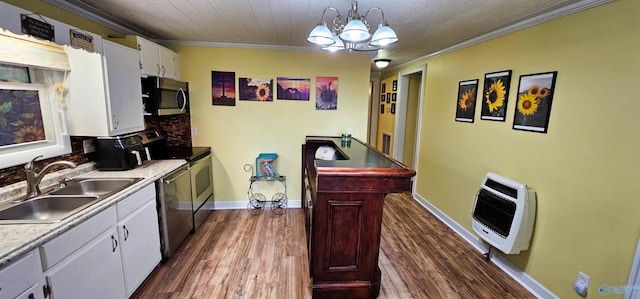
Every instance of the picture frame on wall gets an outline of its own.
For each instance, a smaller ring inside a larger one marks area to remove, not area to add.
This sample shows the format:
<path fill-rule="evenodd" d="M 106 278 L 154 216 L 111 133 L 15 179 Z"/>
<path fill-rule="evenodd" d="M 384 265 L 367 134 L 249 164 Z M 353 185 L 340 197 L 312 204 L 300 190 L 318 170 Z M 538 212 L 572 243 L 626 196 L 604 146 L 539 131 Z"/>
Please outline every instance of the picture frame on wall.
<path fill-rule="evenodd" d="M 390 112 L 393 114 L 395 114 L 396 110 L 396 104 L 394 103 L 391 104 L 391 108 Z"/>
<path fill-rule="evenodd" d="M 500 121 L 505 121 L 506 112 L 511 79 L 511 70 L 506 70 L 504 71 L 494 72 L 485 74 L 481 104 L 481 119 L 485 120 Z"/>
<path fill-rule="evenodd" d="M 391 93 L 387 93 L 386 96 L 386 102 L 389 103 L 391 102 Z"/>
<path fill-rule="evenodd" d="M 393 80 L 392 85 L 392 91 L 397 91 L 397 80 Z"/>
<path fill-rule="evenodd" d="M 473 79 L 459 82 L 458 92 L 456 102 L 456 106 L 455 121 L 460 122 L 464 122 L 473 123 L 474 119 L 476 102 L 476 98 L 478 83 L 479 79 Z"/>
<path fill-rule="evenodd" d="M 381 97 L 381 102 L 385 102 L 385 94 L 382 94 Z"/>
<path fill-rule="evenodd" d="M 383 95 L 386 91 L 386 84 L 384 83 L 382 83 L 381 88 L 381 93 L 383 93 Z"/>
<path fill-rule="evenodd" d="M 551 72 L 522 75 L 519 80 L 517 100 L 514 111 L 514 115 L 513 130 L 522 130 L 543 133 L 547 133 L 556 81 L 557 75 L 557 70 Z"/>
<path fill-rule="evenodd" d="M 380 114 L 384 114 L 385 109 L 385 105 L 383 104 L 381 104 L 380 109 Z"/>
<path fill-rule="evenodd" d="M 395 102 L 396 102 L 397 98 L 397 93 L 392 93 L 392 101 Z"/>

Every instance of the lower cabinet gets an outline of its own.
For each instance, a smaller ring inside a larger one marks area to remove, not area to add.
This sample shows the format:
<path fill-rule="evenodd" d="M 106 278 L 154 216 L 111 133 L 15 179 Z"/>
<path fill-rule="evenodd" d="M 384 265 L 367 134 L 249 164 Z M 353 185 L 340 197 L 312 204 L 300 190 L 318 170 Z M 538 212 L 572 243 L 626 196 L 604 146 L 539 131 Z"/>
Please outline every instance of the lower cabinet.
<path fill-rule="evenodd" d="M 118 223 L 118 231 L 120 243 L 120 250 L 124 272 L 125 286 L 127 297 L 129 297 L 152 271 L 161 259 L 158 223 L 158 219 L 155 200 L 153 200 L 119 222 Z"/>
<path fill-rule="evenodd" d="M 42 289 L 41 269 L 39 268 L 40 260 L 37 249 L 21 257 L 17 260 L 0 268 L 0 298 L 40 299 L 45 298 Z"/>
<path fill-rule="evenodd" d="M 121 262 L 116 230 L 112 227 L 74 253 L 68 258 L 45 273 L 52 299 L 77 298 L 125 298 L 125 290 L 122 264 Z"/>
<path fill-rule="evenodd" d="M 77 298 L 102 298 L 107 299 L 128 298 L 161 260 L 158 220 L 156 210 L 155 187 L 153 183 L 126 198 L 45 244 L 40 247 L 46 283 L 45 289 L 50 298 L 56 299 Z"/>

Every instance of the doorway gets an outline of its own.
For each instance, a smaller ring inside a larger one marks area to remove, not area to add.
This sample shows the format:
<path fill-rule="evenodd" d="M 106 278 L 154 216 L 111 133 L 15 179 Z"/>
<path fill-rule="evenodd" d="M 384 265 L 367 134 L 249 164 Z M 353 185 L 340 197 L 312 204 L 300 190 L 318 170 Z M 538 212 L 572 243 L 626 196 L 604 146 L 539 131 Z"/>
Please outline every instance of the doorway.
<path fill-rule="evenodd" d="M 398 73 L 398 97 L 395 122 L 393 150 L 392 157 L 413 169 L 417 169 L 418 163 L 418 156 L 420 144 L 422 116 L 422 111 L 424 104 L 424 89 L 426 70 L 426 65 L 405 70 Z M 412 180 L 412 193 L 415 193 L 415 185 L 419 173 Z"/>

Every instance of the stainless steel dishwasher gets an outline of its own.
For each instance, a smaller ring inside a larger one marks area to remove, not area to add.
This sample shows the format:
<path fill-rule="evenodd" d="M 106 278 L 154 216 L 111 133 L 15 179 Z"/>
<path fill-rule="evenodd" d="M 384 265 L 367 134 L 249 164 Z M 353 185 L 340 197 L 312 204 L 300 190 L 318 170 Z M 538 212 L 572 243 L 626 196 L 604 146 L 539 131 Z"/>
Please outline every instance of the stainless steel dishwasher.
<path fill-rule="evenodd" d="M 159 217 L 161 233 L 161 246 L 163 257 L 170 257 L 178 248 L 193 228 L 191 180 L 190 169 L 189 165 L 185 165 L 162 178 L 156 182 L 158 197 Z"/>

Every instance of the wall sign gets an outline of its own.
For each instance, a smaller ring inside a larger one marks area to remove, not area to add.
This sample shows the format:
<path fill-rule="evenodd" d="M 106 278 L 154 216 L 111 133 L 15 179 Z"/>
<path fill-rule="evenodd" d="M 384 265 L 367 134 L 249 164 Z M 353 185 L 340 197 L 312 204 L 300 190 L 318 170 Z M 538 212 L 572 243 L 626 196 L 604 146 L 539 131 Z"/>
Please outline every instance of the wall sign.
<path fill-rule="evenodd" d="M 72 29 L 70 29 L 70 44 L 73 46 L 92 52 L 94 51 L 94 37 L 90 34 L 76 30 Z"/>
<path fill-rule="evenodd" d="M 25 14 L 21 14 L 21 27 L 22 33 L 28 34 L 35 37 L 55 42 L 55 35 L 54 26 L 43 20 L 38 20 L 29 16 Z"/>

